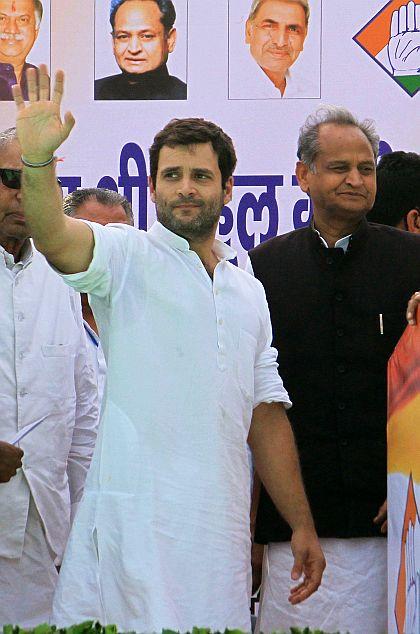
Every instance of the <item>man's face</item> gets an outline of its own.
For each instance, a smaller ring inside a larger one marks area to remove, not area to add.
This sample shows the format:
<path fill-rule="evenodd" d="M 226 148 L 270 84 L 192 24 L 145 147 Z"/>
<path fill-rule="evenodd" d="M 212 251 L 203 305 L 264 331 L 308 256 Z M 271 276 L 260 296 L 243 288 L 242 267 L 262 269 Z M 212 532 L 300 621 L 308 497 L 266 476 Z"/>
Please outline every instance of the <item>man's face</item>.
<path fill-rule="evenodd" d="M 260 6 L 253 20 L 248 20 L 246 24 L 246 41 L 250 46 L 250 52 L 259 66 L 268 71 L 284 75 L 291 65 L 295 62 L 303 48 L 307 32 L 304 9 L 300 4 L 283 0 L 265 0 Z"/>
<path fill-rule="evenodd" d="M 116 12 L 113 37 L 113 48 L 116 61 L 121 70 L 133 74 L 140 74 L 154 70 L 166 63 L 169 54 L 175 48 L 176 34 L 175 28 L 166 34 L 161 20 L 162 14 L 157 4 L 152 0 L 128 0 L 122 4 Z"/>
<path fill-rule="evenodd" d="M 348 125 L 322 124 L 319 129 L 319 144 L 320 150 L 315 161 L 315 173 L 311 173 L 308 166 L 300 162 L 297 166 L 297 176 L 302 190 L 309 194 L 314 206 L 314 214 L 320 213 L 342 221 L 356 221 L 360 219 L 372 208 L 376 193 L 376 165 L 372 147 L 363 132 L 355 126 Z"/>
<path fill-rule="evenodd" d="M 130 224 L 124 209 L 121 205 L 116 205 L 110 206 L 99 202 L 94 198 L 92 198 L 87 200 L 79 206 L 73 217 L 79 219 L 83 219 L 103 225 L 111 223 L 117 223 Z"/>
<path fill-rule="evenodd" d="M 29 235 L 25 222 L 22 204 L 20 189 L 10 189 L 0 182 L 0 245 L 11 239 L 20 240 L 26 239 Z M 5 149 L 0 152 L 0 168 L 6 168 L 17 169 L 21 170 L 22 166 L 20 158 L 20 148 L 18 142 L 12 142 Z"/>
<path fill-rule="evenodd" d="M 225 186 L 222 186 L 221 177 L 217 156 L 212 147 L 211 143 L 201 143 L 193 146 L 184 146 L 180 145 L 173 148 L 165 146 L 160 150 L 156 183 L 156 187 L 149 181 L 152 201 L 156 204 L 157 218 L 165 227 L 188 240 L 197 240 L 204 239 L 212 235 L 218 223 L 222 207 L 230 201 L 232 196 L 233 178 L 229 178 Z"/>
<path fill-rule="evenodd" d="M 10 63 L 16 66 L 24 63 L 28 54 L 32 48 L 38 34 L 36 23 L 33 0 L 0 0 L 0 62 L 5 63 Z"/>

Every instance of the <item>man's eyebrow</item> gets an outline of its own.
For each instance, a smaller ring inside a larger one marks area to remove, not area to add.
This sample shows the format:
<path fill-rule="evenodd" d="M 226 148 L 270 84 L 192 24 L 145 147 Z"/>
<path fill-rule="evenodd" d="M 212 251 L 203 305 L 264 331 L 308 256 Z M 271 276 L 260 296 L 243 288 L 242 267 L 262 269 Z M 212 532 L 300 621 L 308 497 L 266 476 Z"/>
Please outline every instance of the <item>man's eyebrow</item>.
<path fill-rule="evenodd" d="M 207 168 L 201 167 L 196 167 L 198 168 L 193 168 L 193 173 L 197 173 L 198 172 L 204 174 L 210 175 L 214 175 L 214 172 L 211 170 Z"/>
<path fill-rule="evenodd" d="M 261 21 L 261 24 L 273 24 L 278 24 L 278 21 L 268 18 L 266 18 Z"/>
<path fill-rule="evenodd" d="M 148 28 L 140 29 L 136 30 L 132 30 L 120 29 L 114 31 L 114 34 L 123 34 L 140 33 L 155 32 L 155 29 L 154 29 L 150 27 Z"/>

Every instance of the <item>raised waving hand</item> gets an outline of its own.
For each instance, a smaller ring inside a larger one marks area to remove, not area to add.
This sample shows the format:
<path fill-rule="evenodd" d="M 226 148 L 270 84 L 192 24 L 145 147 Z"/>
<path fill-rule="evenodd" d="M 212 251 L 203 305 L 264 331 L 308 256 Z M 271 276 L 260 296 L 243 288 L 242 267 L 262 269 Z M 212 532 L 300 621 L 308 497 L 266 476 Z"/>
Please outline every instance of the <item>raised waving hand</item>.
<path fill-rule="evenodd" d="M 39 71 L 33 68 L 27 70 L 28 97 L 30 102 L 25 104 L 19 84 L 13 86 L 13 96 L 18 109 L 16 124 L 18 137 L 24 159 L 32 163 L 42 163 L 48 161 L 53 156 L 55 151 L 65 140 L 69 135 L 75 123 L 74 117 L 70 112 L 66 112 L 62 121 L 60 109 L 63 94 L 64 82 L 64 75 L 62 71 L 57 71 L 52 91 L 50 95 L 50 79 L 45 65 L 40 65 Z"/>

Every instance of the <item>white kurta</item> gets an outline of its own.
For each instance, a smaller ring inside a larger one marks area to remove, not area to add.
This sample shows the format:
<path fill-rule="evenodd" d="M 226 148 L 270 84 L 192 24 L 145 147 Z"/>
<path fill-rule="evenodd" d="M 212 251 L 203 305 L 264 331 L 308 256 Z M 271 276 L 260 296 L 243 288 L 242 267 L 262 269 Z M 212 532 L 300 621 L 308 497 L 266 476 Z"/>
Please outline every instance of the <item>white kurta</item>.
<path fill-rule="evenodd" d="M 62 625 L 97 617 L 103 624 L 115 623 L 119 629 L 150 633 L 167 627 L 184 632 L 196 625 L 222 630 L 226 627 L 249 630 L 250 550 L 249 519 L 250 479 L 246 444 L 253 408 L 262 401 L 290 402 L 277 372 L 276 351 L 271 348 L 271 326 L 262 284 L 224 259 L 234 255 L 230 248 L 216 241 L 215 252 L 220 259 L 211 281 L 196 253 L 190 250 L 188 242 L 157 223 L 146 233 L 125 225 L 92 225 L 95 236 L 94 258 L 87 272 L 63 277 L 76 288 L 89 293 L 108 365 L 107 387 L 98 441 L 83 498 L 69 541 L 54 602 L 53 622 Z"/>
<path fill-rule="evenodd" d="M 23 467 L 10 481 L 0 486 L 0 624 L 14 622 L 26 627 L 35 625 L 49 618 L 53 588 L 56 578 L 54 562 L 60 563 L 70 528 L 71 507 L 75 507 L 80 499 L 95 441 L 98 418 L 97 393 L 93 372 L 87 361 L 87 349 L 79 296 L 65 285 L 28 241 L 21 261 L 15 263 L 12 255 L 0 247 L 0 440 L 11 441 L 21 429 L 42 418 L 41 424 L 18 443 L 24 451 Z M 44 569 L 42 573 L 42 560 L 46 552 Z M 39 535 L 47 543 L 41 545 Z M 33 510 L 28 522 L 29 507 Z"/>
<path fill-rule="evenodd" d="M 243 49 L 242 54 L 235 64 L 231 64 L 229 79 L 229 99 L 250 99 L 254 100 L 265 99 L 303 99 L 320 97 L 320 85 L 300 57 L 286 73 L 286 86 L 283 96 L 280 90 L 276 87 L 264 71 L 257 63 L 250 53 L 248 47 Z"/>

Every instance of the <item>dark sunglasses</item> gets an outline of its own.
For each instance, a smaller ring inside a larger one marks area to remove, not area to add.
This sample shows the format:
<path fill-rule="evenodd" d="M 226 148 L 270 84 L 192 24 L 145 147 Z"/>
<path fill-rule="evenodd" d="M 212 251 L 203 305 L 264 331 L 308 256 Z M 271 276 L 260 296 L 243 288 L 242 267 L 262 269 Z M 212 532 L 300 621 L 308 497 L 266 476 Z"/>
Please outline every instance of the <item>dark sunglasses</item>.
<path fill-rule="evenodd" d="M 21 170 L 12 169 L 8 168 L 0 168 L 0 179 L 4 186 L 11 189 L 21 189 Z M 59 179 L 56 180 L 61 187 L 61 183 Z"/>

